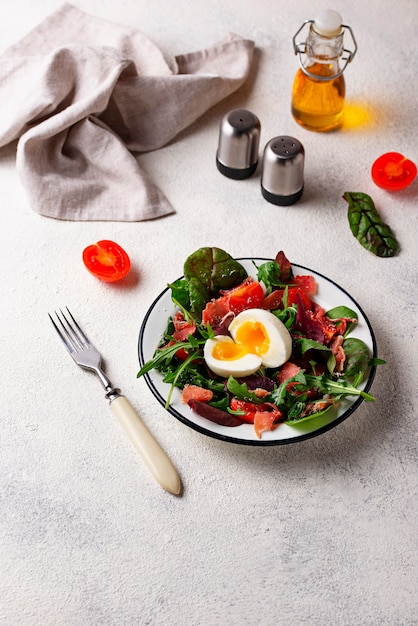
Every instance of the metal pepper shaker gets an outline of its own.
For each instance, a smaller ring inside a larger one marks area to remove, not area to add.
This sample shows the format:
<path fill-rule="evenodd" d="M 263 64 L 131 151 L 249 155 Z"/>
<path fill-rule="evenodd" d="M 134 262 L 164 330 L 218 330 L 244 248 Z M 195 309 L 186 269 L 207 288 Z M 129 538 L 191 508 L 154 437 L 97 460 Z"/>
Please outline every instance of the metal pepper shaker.
<path fill-rule="evenodd" d="M 286 206 L 296 203 L 301 197 L 303 193 L 304 183 L 304 168 L 305 154 L 304 147 L 298 139 L 288 136 L 279 136 L 270 140 L 265 147 L 263 157 L 263 165 L 261 181 L 261 188 L 263 197 L 269 202 L 277 205 Z"/>

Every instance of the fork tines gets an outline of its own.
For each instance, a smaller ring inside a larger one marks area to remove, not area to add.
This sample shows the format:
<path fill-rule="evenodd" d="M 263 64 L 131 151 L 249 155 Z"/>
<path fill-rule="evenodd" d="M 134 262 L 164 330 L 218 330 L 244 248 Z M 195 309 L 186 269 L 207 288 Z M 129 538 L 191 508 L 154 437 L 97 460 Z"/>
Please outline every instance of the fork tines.
<path fill-rule="evenodd" d="M 84 348 L 88 346 L 90 342 L 89 341 L 67 307 L 66 308 L 67 315 L 60 309 L 60 312 L 55 311 L 55 313 L 59 326 L 54 320 L 52 316 L 48 313 L 49 316 L 57 332 L 67 349 L 71 353 Z M 71 318 L 72 322 L 69 320 L 67 316 Z"/>

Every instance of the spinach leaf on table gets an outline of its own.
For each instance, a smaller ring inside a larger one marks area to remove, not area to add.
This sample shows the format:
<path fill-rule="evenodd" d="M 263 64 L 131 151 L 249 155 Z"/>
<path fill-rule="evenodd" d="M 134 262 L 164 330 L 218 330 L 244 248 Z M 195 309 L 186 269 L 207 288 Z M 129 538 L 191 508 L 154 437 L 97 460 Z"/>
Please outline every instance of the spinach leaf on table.
<path fill-rule="evenodd" d="M 353 234 L 363 247 L 376 255 L 380 257 L 392 257 L 399 251 L 399 245 L 394 234 L 389 225 L 385 224 L 382 220 L 377 210 L 371 197 L 364 193 L 360 192 L 345 192 L 343 197 L 348 203 L 348 218 L 351 230 Z"/>

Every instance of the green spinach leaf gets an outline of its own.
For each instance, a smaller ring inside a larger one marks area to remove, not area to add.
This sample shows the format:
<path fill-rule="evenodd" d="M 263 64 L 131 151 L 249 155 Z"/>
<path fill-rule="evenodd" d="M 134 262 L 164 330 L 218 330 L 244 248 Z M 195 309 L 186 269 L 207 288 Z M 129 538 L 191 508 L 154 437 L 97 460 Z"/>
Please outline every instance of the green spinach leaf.
<path fill-rule="evenodd" d="M 186 260 L 184 264 L 184 276 L 188 284 L 191 311 L 193 315 L 200 316 L 207 303 L 211 298 L 216 297 L 221 289 L 230 289 L 238 285 L 247 277 L 247 273 L 240 263 L 234 259 L 226 252 L 216 247 L 202 247 L 190 255 Z"/>
<path fill-rule="evenodd" d="M 343 347 L 346 358 L 344 369 L 344 374 L 347 379 L 352 380 L 359 374 L 364 374 L 368 371 L 370 362 L 370 353 L 366 344 L 361 340 L 357 338 L 346 338 L 343 343 Z"/>
<path fill-rule="evenodd" d="M 173 302 L 179 306 L 184 310 L 189 311 L 190 309 L 190 293 L 189 295 L 188 281 L 183 278 L 175 281 L 167 285 L 171 290 L 171 295 Z"/>
<path fill-rule="evenodd" d="M 371 197 L 364 193 L 360 192 L 345 192 L 343 197 L 348 203 L 348 219 L 352 233 L 364 248 L 380 257 L 390 257 L 395 256 L 399 249 L 399 244 L 393 232 L 389 226 L 383 222 L 377 210 Z"/>
<path fill-rule="evenodd" d="M 330 348 L 319 342 L 305 337 L 294 337 L 293 340 L 294 345 L 300 352 L 301 355 L 303 355 L 309 350 L 317 350 L 326 352 L 330 352 Z"/>

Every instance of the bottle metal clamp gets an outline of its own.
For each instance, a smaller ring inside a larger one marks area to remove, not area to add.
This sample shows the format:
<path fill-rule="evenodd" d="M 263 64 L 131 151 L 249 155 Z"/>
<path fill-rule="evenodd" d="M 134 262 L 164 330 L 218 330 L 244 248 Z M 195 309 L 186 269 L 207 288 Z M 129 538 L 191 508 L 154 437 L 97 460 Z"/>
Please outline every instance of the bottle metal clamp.
<path fill-rule="evenodd" d="M 341 70 L 331 76 L 320 76 L 312 73 L 303 65 L 302 55 L 306 53 L 306 41 L 300 42 L 296 42 L 296 39 L 300 32 L 309 24 L 313 24 L 315 20 L 309 19 L 304 22 L 295 34 L 293 38 L 293 45 L 295 54 L 298 55 L 300 68 L 308 76 L 316 80 L 323 81 L 329 81 L 337 78 L 342 75 L 347 66 L 353 59 L 358 49 L 356 40 L 353 32 L 350 26 L 343 24 L 342 23 L 341 28 L 348 31 L 351 37 L 354 48 L 352 51 L 343 47 L 343 53 L 347 53 L 347 56 L 343 56 L 341 60 L 345 62 Z"/>

